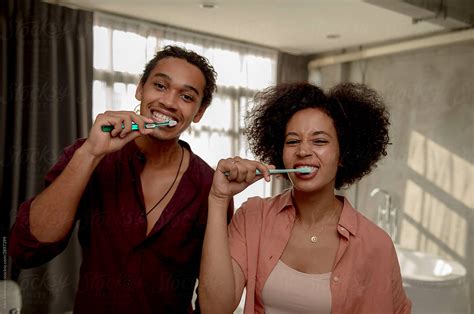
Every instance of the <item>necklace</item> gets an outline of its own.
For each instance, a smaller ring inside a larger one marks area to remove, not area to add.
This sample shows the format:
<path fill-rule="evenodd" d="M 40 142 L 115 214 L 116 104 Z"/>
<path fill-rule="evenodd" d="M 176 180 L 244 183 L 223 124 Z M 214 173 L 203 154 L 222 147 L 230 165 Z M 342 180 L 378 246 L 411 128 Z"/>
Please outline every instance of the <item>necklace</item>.
<path fill-rule="evenodd" d="M 320 230 L 319 232 L 311 234 L 309 237 L 310 242 L 315 243 L 317 243 L 320 239 L 323 232 L 328 224 L 324 224 Z M 337 211 L 338 210 L 334 210 L 333 214 L 331 216 L 328 220 L 328 222 L 331 222 L 335 215 L 336 215 Z"/>
<path fill-rule="evenodd" d="M 184 157 L 184 149 L 181 145 L 181 152 L 182 152 L 180 161 L 178 169 L 175 177 L 171 185 L 165 193 L 151 209 L 147 211 L 145 215 L 148 216 L 163 200 L 169 193 L 173 187 L 179 175 L 179 174 Z"/>

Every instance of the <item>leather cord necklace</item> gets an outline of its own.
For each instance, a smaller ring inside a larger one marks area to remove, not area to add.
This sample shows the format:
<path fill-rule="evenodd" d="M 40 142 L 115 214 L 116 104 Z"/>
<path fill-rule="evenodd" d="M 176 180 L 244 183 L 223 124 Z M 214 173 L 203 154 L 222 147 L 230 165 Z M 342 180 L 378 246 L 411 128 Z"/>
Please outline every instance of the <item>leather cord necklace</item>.
<path fill-rule="evenodd" d="M 181 145 L 181 152 L 182 152 L 180 161 L 178 169 L 175 177 L 171 185 L 167 191 L 165 193 L 152 208 L 147 211 L 145 215 L 148 216 L 163 200 L 169 193 L 173 187 L 179 175 L 182 164 L 184 157 L 184 149 Z"/>

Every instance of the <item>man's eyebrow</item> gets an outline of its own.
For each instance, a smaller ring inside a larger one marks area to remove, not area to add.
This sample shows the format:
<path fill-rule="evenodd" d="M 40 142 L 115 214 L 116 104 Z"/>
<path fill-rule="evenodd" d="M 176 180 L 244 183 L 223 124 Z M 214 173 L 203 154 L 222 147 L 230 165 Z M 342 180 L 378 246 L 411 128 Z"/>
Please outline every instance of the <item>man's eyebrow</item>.
<path fill-rule="evenodd" d="M 159 72 L 161 73 L 155 73 L 154 77 L 160 77 L 165 79 L 169 81 L 171 81 L 172 80 L 170 76 L 164 73 Z M 191 85 L 186 84 L 182 86 L 186 89 L 189 89 L 193 91 L 199 96 L 200 96 L 198 89 Z"/>

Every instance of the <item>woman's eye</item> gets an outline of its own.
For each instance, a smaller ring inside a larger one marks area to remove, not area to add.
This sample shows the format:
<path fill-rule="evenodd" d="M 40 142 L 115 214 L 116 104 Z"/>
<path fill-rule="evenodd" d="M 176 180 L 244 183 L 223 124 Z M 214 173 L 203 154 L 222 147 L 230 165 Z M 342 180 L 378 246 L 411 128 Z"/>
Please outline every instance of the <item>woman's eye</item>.
<path fill-rule="evenodd" d="M 290 145 L 294 145 L 298 143 L 298 141 L 296 140 L 287 140 L 285 143 L 285 144 Z"/>
<path fill-rule="evenodd" d="M 313 143 L 317 145 L 323 145 L 329 142 L 327 140 L 323 140 L 319 139 L 320 140 L 314 140 Z"/>

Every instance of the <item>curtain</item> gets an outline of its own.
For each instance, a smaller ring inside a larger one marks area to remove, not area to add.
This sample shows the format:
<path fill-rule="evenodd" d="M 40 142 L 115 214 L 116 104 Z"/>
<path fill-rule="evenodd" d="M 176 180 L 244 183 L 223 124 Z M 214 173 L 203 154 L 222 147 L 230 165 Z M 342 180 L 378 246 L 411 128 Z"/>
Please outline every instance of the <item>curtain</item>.
<path fill-rule="evenodd" d="M 64 147 L 70 144 L 77 138 L 86 136 L 91 125 L 92 105 L 92 34 L 93 18 L 92 13 L 74 10 L 33 0 L 5 0 L 0 3 L 1 65 L 2 79 L 0 85 L 1 108 L 0 113 L 0 179 L 1 229 L 4 248 L 8 240 L 8 230 L 14 221 L 19 204 L 43 190 L 43 176 L 56 160 Z M 77 283 L 77 270 L 81 260 L 77 237 L 73 237 L 68 249 L 48 264 L 37 268 L 19 271 L 12 266 L 8 268 L 7 277 L 17 280 L 22 290 L 23 304 L 22 313 L 62 313 L 72 309 L 73 299 Z"/>
<path fill-rule="evenodd" d="M 278 56 L 277 83 L 292 82 L 307 82 L 309 73 L 307 67 L 310 60 L 308 56 L 300 55 L 296 55 L 280 52 Z"/>

